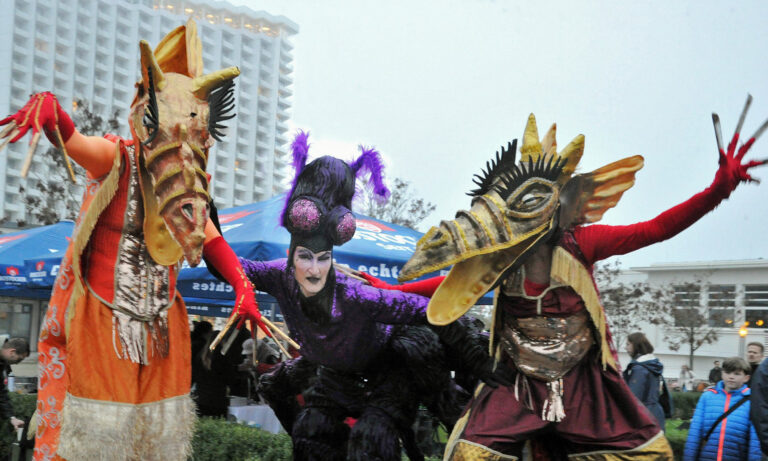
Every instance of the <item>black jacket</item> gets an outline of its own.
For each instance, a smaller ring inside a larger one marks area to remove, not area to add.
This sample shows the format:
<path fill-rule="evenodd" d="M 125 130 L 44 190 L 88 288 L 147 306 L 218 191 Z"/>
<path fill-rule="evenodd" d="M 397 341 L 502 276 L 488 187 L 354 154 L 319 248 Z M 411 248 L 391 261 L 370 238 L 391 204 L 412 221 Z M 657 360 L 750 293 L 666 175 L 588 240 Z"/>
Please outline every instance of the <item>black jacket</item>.
<path fill-rule="evenodd" d="M 14 415 L 14 411 L 10 399 L 6 385 L 7 377 L 11 370 L 10 365 L 1 358 L 0 359 L 0 418 L 5 421 L 7 421 Z"/>
<path fill-rule="evenodd" d="M 752 376 L 751 411 L 751 420 L 758 436 L 763 454 L 768 455 L 768 360 L 763 360 Z"/>

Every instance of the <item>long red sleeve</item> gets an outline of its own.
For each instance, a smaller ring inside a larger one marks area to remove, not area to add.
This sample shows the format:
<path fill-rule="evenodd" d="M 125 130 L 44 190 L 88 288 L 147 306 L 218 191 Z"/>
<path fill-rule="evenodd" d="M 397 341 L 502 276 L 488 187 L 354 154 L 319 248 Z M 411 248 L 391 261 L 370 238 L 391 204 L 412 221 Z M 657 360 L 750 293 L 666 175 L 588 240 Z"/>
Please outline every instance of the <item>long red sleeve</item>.
<path fill-rule="evenodd" d="M 372 287 L 390 290 L 396 290 L 409 293 L 417 294 L 426 297 L 431 297 L 445 278 L 445 276 L 438 276 L 419 281 L 396 285 L 391 285 L 365 272 L 361 272 L 360 275 L 368 281 Z"/>
<path fill-rule="evenodd" d="M 733 186 L 717 177 L 711 186 L 684 202 L 662 213 L 650 220 L 634 224 L 621 226 L 599 225 L 579 226 L 574 229 L 574 235 L 587 261 L 591 264 L 611 256 L 625 254 L 655 243 L 671 238 L 691 225 L 716 207 L 721 201 L 729 196 Z"/>
<path fill-rule="evenodd" d="M 242 316 L 241 322 L 247 317 L 258 325 L 269 337 L 270 332 L 263 323 L 252 285 L 246 276 L 239 260 L 232 249 L 223 238 L 219 236 L 213 239 L 204 246 L 203 252 L 205 257 L 232 286 L 235 291 L 237 314 Z"/>

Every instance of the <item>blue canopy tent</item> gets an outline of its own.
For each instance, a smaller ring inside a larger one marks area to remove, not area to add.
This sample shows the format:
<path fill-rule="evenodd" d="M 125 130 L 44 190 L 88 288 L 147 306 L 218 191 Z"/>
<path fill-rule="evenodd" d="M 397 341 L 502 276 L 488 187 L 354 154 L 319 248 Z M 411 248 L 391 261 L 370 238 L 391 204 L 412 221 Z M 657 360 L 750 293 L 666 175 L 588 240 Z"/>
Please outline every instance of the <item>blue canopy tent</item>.
<path fill-rule="evenodd" d="M 415 230 L 358 214 L 356 232 L 352 240 L 334 250 L 334 258 L 336 262 L 373 275 L 394 285 L 402 267 L 414 251 L 416 243 L 422 234 Z M 238 256 L 256 260 L 269 260 L 287 257 L 290 235 L 278 222 L 285 200 L 285 195 L 279 195 L 269 200 L 218 211 L 223 235 Z M 180 274 L 177 284 L 191 314 L 218 316 L 229 315 L 235 295 L 229 285 L 211 276 L 203 263 L 196 268 L 190 268 L 185 264 Z M 272 297 L 260 293 L 258 299 L 262 312 L 275 320 L 281 320 L 279 308 Z M 492 305 L 492 298 L 488 295 L 479 302 Z M 432 277 L 440 273 L 432 273 L 424 277 Z"/>
<path fill-rule="evenodd" d="M 41 299 L 48 299 L 55 274 L 61 259 L 66 251 L 74 226 L 73 221 L 63 221 L 56 224 L 0 235 L 0 296 L 19 297 Z M 30 283 L 30 274 L 37 279 L 47 277 L 51 282 L 39 283 Z"/>
<path fill-rule="evenodd" d="M 0 235 L 0 296 L 48 299 L 62 258 L 65 253 L 75 225 L 69 220 L 52 225 Z M 422 234 L 418 231 L 358 214 L 356 233 L 351 241 L 333 251 L 336 262 L 373 275 L 389 283 L 396 283 L 401 268 L 413 253 L 416 243 Z M 240 257 L 257 260 L 268 260 L 286 257 L 291 235 L 278 223 L 286 196 L 279 195 L 269 200 L 219 211 L 219 219 L 224 237 Z M 190 268 L 185 262 L 180 273 L 177 285 L 186 302 L 190 314 L 225 317 L 231 313 L 235 294 L 230 285 L 215 278 L 208 271 L 203 261 L 197 268 Z M 260 292 L 257 296 L 262 312 L 271 319 L 279 321 L 283 318 L 273 297 Z M 492 296 L 486 295 L 479 303 L 492 304 Z M 439 275 L 434 273 L 424 277 Z"/>

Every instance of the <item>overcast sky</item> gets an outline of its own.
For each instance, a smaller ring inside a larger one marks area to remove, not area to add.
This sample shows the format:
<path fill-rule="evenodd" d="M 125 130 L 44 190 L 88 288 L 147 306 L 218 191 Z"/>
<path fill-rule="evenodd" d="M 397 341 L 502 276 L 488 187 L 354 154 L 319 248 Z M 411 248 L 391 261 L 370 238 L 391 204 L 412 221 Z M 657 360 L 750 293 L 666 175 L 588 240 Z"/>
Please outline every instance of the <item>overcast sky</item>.
<path fill-rule="evenodd" d="M 710 113 L 719 112 L 726 138 L 730 138 L 748 91 L 755 97 L 743 134 L 750 135 L 768 116 L 768 1 L 523 2 L 480 0 L 299 1 L 295 0 L 229 1 L 287 17 L 299 25 L 300 32 L 291 39 L 294 46 L 293 126 L 310 130 L 315 146 L 310 155 L 332 154 L 349 160 L 357 143 L 376 146 L 386 159 L 388 177 L 401 177 L 413 183 L 419 195 L 438 206 L 420 227 L 422 231 L 470 205 L 466 193 L 472 186 L 471 179 L 502 144 L 521 137 L 528 114 L 535 113 L 542 133 L 555 121 L 561 148 L 580 132 L 586 136 L 585 152 L 579 170 L 585 172 L 630 155 L 643 154 L 646 166 L 637 174 L 637 183 L 603 219 L 604 224 L 627 224 L 650 218 L 708 186 L 718 165 Z M 619 258 L 625 268 L 668 262 L 768 258 L 768 166 L 754 174 L 767 180 L 761 186 L 743 185 L 716 210 L 673 239 Z M 768 134 L 754 146 L 751 158 L 768 158 Z"/>

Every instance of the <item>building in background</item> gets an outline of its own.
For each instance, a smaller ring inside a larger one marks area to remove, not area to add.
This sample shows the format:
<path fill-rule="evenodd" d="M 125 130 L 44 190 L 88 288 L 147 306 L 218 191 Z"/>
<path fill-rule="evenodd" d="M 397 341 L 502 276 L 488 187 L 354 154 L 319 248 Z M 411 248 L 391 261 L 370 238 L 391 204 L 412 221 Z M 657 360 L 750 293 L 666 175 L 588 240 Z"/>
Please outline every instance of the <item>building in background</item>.
<path fill-rule="evenodd" d="M 92 109 L 107 118 L 117 110 L 121 137 L 131 137 L 127 123 L 129 106 L 134 95 L 134 83 L 139 80 L 139 40 L 145 39 L 154 47 L 165 34 L 192 17 L 196 19 L 203 46 L 205 73 L 236 64 L 242 72 L 236 82 L 236 117 L 228 123 L 228 135 L 212 149 L 207 170 L 212 175 L 211 192 L 218 207 L 229 207 L 264 200 L 284 190 L 288 171 L 288 121 L 292 92 L 292 47 L 289 38 L 298 32 L 298 26 L 287 18 L 232 5 L 224 1 L 98 0 L 0 0 L 0 114 L 9 114 L 21 108 L 32 93 L 49 90 L 55 93 L 70 114 L 75 100 L 89 101 Z M 9 146 L 0 155 L 0 215 L 8 225 L 24 219 L 26 212 L 20 191 L 20 186 L 28 186 L 19 174 L 27 154 L 27 142 L 20 142 Z M 45 174 L 45 168 L 38 155 L 30 176 Z M 44 139 L 38 148 L 38 154 L 48 146 Z"/>
<path fill-rule="evenodd" d="M 694 354 L 693 370 L 697 379 L 706 380 L 714 361 L 734 356 L 744 357 L 746 344 L 755 341 L 763 343 L 768 352 L 768 259 L 655 264 L 647 267 L 635 267 L 621 275 L 624 282 L 645 282 L 652 286 L 670 288 L 673 294 L 673 310 L 684 310 L 696 305 L 702 306 L 706 316 L 707 326 L 714 328 L 718 337 L 714 343 L 702 345 Z M 685 344 L 677 351 L 671 349 L 665 340 L 667 325 L 647 325 L 641 328 L 655 348 L 655 354 L 665 366 L 664 373 L 665 378 L 676 379 L 683 364 L 687 364 L 689 351 Z M 621 363 L 625 366 L 630 361 L 622 346 L 620 353 Z M 673 322 L 677 321 L 673 312 Z"/>

